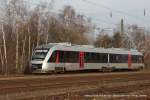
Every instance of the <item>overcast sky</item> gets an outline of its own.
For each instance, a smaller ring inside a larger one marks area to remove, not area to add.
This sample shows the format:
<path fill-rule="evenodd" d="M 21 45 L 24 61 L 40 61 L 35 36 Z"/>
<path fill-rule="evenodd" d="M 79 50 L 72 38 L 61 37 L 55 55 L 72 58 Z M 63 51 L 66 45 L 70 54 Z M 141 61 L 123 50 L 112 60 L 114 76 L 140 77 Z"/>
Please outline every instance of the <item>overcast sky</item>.
<path fill-rule="evenodd" d="M 54 2 L 54 10 L 60 10 L 66 5 L 70 5 L 74 7 L 72 8 L 75 8 L 77 12 L 85 15 L 86 16 L 91 18 L 93 22 L 93 23 L 97 24 L 98 27 L 106 28 L 110 28 L 115 27 L 116 23 L 117 25 L 121 19 L 122 18 L 123 18 L 126 24 L 137 24 L 141 27 L 145 27 L 149 28 L 150 26 L 150 0 L 53 0 Z M 146 11 L 146 16 L 144 16 L 144 8 Z M 111 19 L 110 14 L 112 11 L 112 17 Z M 34 0 L 36 1 L 38 0 Z M 49 1 L 51 0 L 47 0 Z"/>

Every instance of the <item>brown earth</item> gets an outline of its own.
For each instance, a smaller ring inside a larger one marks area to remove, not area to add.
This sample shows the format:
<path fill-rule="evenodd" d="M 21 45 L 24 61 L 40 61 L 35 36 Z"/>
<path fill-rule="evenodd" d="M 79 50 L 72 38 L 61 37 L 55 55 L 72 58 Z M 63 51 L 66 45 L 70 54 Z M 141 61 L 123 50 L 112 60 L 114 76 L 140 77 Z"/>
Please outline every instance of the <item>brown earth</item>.
<path fill-rule="evenodd" d="M 146 71 L 130 72 L 124 72 L 102 73 L 88 73 L 68 74 L 64 74 L 42 75 L 34 75 L 20 76 L 16 76 L 6 77 L 0 76 L 0 100 L 14 100 L 18 99 L 27 100 L 76 100 L 113 100 L 111 99 L 117 100 L 115 99 L 121 100 L 119 99 L 126 100 L 146 100 L 150 99 L 150 71 Z"/>

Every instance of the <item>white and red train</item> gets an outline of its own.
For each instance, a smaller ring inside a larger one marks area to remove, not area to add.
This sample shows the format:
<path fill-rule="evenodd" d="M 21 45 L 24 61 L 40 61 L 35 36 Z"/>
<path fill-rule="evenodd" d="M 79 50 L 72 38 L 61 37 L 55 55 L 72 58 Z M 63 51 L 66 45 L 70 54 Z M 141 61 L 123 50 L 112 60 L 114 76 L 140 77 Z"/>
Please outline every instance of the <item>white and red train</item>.
<path fill-rule="evenodd" d="M 73 71 L 86 70 L 94 70 L 111 71 L 117 69 L 130 69 L 128 70 L 143 69 L 144 67 L 144 62 L 142 53 L 141 53 L 136 50 L 129 50 L 114 48 L 107 48 L 109 49 L 101 48 L 96 48 L 91 46 L 79 45 L 73 45 L 69 43 L 48 43 L 50 44 L 38 46 L 34 51 L 33 56 L 32 54 L 32 59 L 30 63 L 30 68 L 33 73 L 38 73 L 57 72 Z"/>

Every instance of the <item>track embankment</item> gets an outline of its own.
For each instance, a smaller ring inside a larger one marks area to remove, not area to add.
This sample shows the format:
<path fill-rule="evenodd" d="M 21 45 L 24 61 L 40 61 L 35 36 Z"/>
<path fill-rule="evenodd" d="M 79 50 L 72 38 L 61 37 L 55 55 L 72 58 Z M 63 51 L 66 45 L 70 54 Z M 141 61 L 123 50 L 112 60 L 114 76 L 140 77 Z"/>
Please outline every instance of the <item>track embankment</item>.
<path fill-rule="evenodd" d="M 19 99 L 30 100 L 32 99 L 37 100 L 41 100 L 46 99 L 44 100 L 49 100 L 53 99 L 53 100 L 57 99 L 63 100 L 61 99 L 76 100 L 80 99 L 82 100 L 86 100 L 91 98 L 95 98 L 95 100 L 104 99 L 119 99 L 119 100 L 124 98 L 129 99 L 146 99 L 150 98 L 150 71 L 141 71 L 137 72 L 124 72 L 104 73 L 87 73 L 79 74 L 64 74 L 44 75 L 29 75 L 25 76 L 9 77 L 0 77 L 0 99 L 3 100 L 14 100 Z"/>

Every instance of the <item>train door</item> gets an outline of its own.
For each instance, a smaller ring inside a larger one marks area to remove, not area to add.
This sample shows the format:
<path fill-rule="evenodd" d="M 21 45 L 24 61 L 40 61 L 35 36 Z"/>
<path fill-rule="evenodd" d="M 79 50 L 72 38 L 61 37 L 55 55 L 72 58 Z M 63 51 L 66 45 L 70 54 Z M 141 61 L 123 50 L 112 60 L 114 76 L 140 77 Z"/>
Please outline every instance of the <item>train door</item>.
<path fill-rule="evenodd" d="M 128 54 L 128 68 L 131 69 L 132 67 L 132 58 L 131 54 Z"/>
<path fill-rule="evenodd" d="M 56 56 L 55 67 L 55 71 L 56 71 L 60 72 L 65 71 L 65 67 L 64 63 L 60 63 L 61 56 L 59 51 L 56 51 Z"/>
<path fill-rule="evenodd" d="M 56 51 L 56 64 L 60 63 L 59 62 L 59 51 Z"/>
<path fill-rule="evenodd" d="M 80 68 L 84 68 L 84 52 L 79 52 L 79 66 Z"/>

